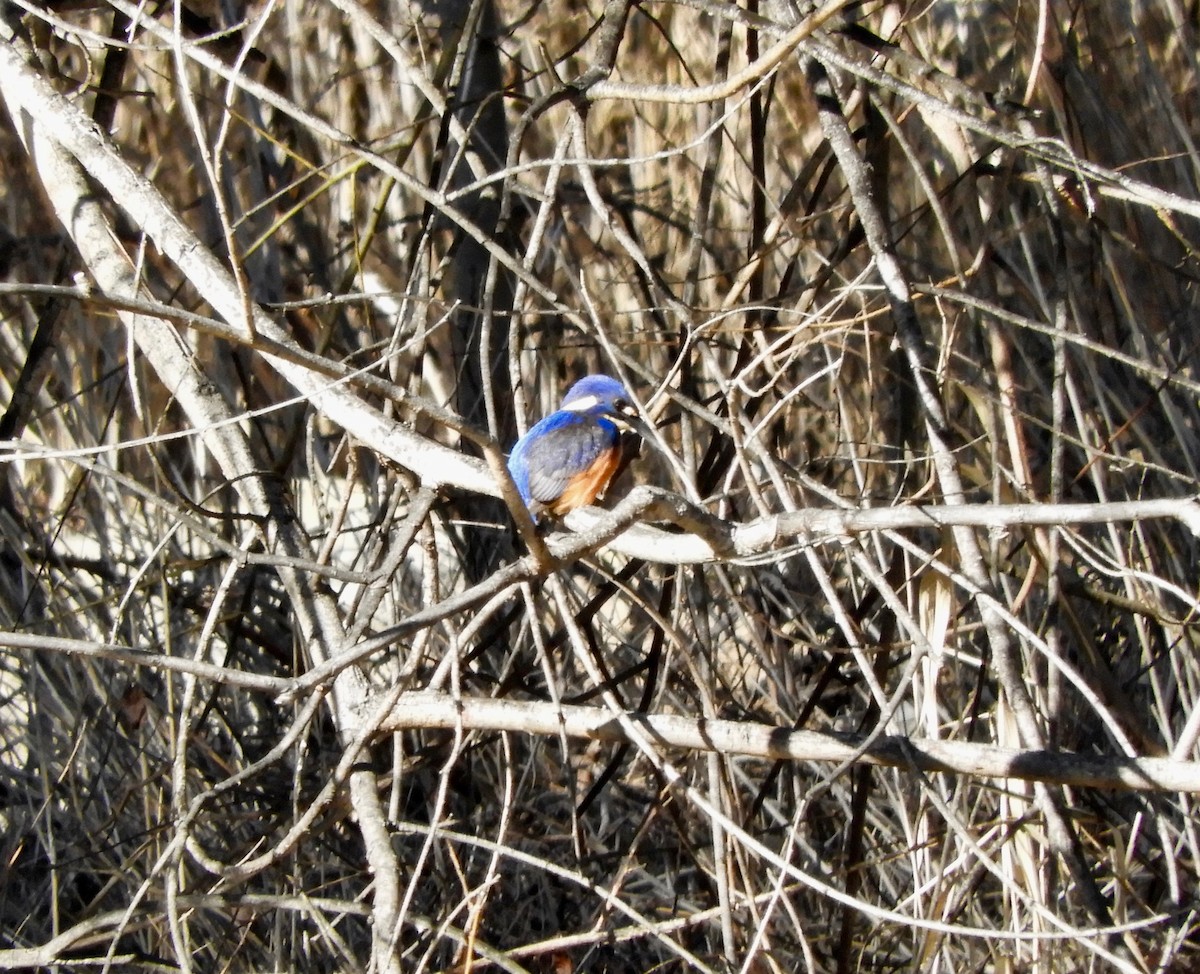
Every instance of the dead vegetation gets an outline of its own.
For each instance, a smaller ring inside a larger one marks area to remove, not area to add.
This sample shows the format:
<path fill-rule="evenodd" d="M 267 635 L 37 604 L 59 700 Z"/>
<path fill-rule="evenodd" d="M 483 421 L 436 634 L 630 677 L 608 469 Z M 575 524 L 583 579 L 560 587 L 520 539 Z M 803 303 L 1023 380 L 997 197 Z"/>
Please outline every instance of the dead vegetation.
<path fill-rule="evenodd" d="M 1191 3 L 924 3 L 496 2 L 98 6 L 18 1 L 1 28 L 0 377 L 9 405 L 0 422 L 0 935 L 0 969 L 76 964 L 122 970 L 937 971 L 1194 971 L 1199 849 L 1187 780 L 1198 754 L 1196 281 L 1198 5 Z M 488 465 L 584 371 L 625 378 L 676 460 L 648 447 L 614 499 L 636 481 L 672 488 L 724 522 L 782 530 L 752 556 L 682 557 L 685 533 L 655 535 L 648 562 L 613 544 L 567 557 L 518 534 Z M 737 725 L 845 733 L 889 766 L 706 739 L 704 721 L 732 736 Z M 812 537 L 780 514 L 927 505 L 928 526 L 849 527 Z M 1045 752 L 1105 759 L 1113 788 L 1062 784 Z M 698 745 L 669 746 L 622 713 L 687 717 Z M 547 701 L 604 725 L 603 733 L 540 720 Z M 1003 747 L 1011 778 L 972 763 L 971 745 Z M 961 745 L 962 763 L 934 771 L 936 744 Z M 453 697 L 504 701 L 481 717 Z M 959 505 L 986 512 L 973 522 L 936 515 Z"/>

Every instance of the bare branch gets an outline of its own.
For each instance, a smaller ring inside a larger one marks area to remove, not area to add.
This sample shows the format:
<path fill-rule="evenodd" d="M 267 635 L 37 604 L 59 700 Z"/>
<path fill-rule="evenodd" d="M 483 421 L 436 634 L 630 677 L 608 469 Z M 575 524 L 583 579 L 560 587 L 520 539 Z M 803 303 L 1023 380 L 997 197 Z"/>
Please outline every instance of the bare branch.
<path fill-rule="evenodd" d="M 1171 759 L 1110 757 L 1076 753 L 1006 749 L 989 745 L 885 735 L 873 737 L 772 727 L 750 722 L 708 719 L 661 714 L 627 713 L 622 717 L 658 746 L 774 760 L 841 764 L 849 760 L 914 772 L 952 774 L 987 778 L 1045 782 L 1069 786 L 1130 791 L 1200 793 L 1200 762 Z M 478 731 L 499 731 L 554 736 L 561 732 L 581 739 L 617 743 L 630 740 L 624 726 L 606 709 L 526 701 L 452 697 L 448 695 L 415 692 L 402 695 L 380 727 L 381 734 L 414 728 L 463 729 Z"/>

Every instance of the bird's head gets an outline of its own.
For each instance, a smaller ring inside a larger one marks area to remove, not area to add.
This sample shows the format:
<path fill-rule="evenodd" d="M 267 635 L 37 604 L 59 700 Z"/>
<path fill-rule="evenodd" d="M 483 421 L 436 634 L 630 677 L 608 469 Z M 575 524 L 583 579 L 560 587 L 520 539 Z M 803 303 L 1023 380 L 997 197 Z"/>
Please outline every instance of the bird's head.
<path fill-rule="evenodd" d="M 606 415 L 623 428 L 629 428 L 637 418 L 638 414 L 629 394 L 619 381 L 607 375 L 597 374 L 583 377 L 571 387 L 563 398 L 560 408 L 565 411 Z"/>

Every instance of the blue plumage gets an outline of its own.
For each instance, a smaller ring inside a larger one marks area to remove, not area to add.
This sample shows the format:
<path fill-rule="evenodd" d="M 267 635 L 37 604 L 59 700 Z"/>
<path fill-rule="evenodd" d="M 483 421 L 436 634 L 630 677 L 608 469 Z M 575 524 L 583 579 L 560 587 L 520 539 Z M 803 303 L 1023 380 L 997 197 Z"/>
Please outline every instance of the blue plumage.
<path fill-rule="evenodd" d="M 516 443 L 509 458 L 508 467 L 519 492 L 535 519 L 543 512 L 559 515 L 592 502 L 602 494 L 622 462 L 622 433 L 636 413 L 623 386 L 616 380 L 604 375 L 591 375 L 577 382 L 566 394 L 559 409 L 536 424 Z"/>

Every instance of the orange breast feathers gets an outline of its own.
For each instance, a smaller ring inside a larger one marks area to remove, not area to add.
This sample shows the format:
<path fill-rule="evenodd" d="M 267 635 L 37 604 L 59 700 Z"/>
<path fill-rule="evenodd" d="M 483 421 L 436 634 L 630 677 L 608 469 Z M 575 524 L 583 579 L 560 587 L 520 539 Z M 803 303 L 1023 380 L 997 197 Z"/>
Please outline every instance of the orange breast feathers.
<path fill-rule="evenodd" d="M 546 510 L 556 516 L 560 516 L 574 509 L 591 504 L 603 494 L 609 482 L 620 466 L 621 450 L 619 446 L 603 452 L 592 465 L 572 478 L 560 496 L 546 505 Z"/>

